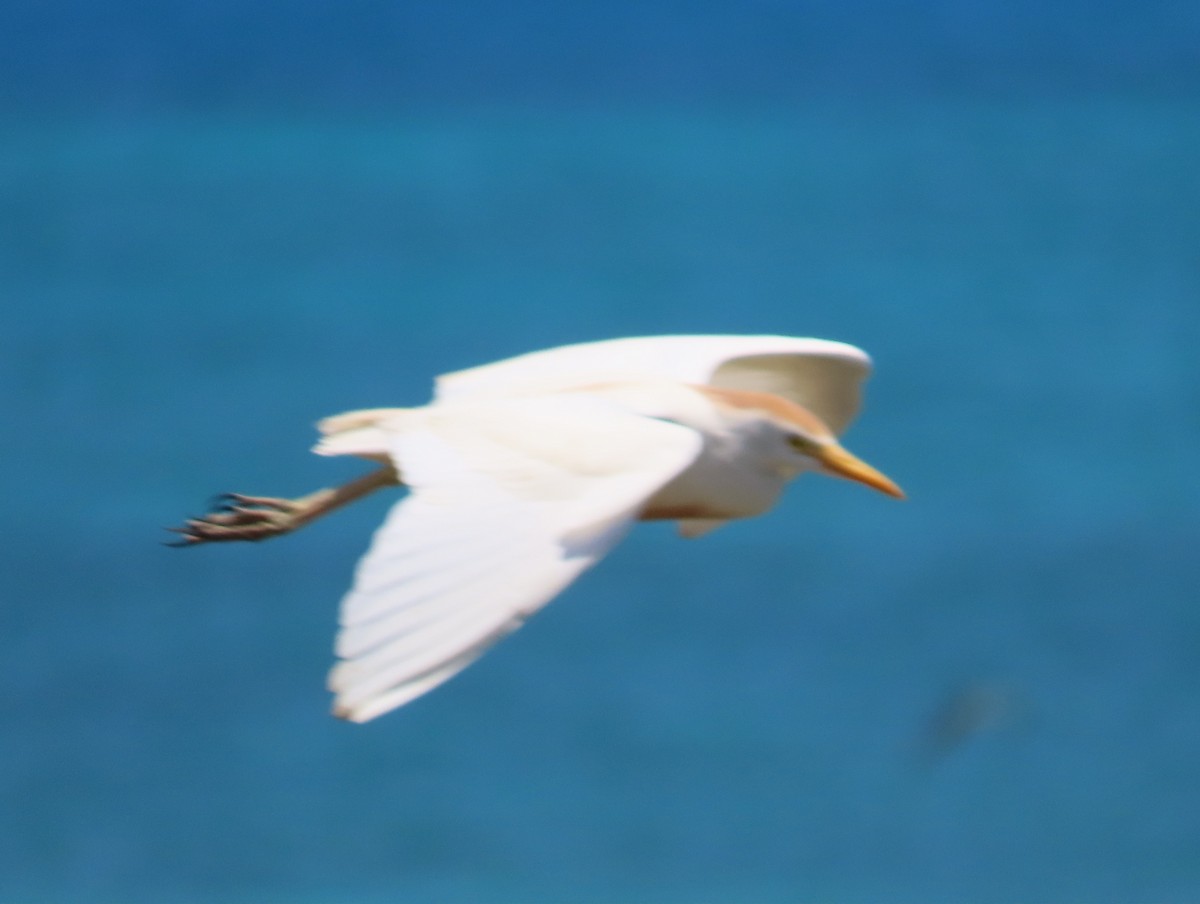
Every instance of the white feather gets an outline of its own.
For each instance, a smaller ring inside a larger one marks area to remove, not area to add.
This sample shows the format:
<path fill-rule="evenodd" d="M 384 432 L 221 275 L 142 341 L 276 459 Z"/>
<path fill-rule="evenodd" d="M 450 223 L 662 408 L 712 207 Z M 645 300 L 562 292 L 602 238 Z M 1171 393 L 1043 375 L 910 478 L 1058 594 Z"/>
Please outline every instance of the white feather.
<path fill-rule="evenodd" d="M 611 549 L 625 533 L 647 499 L 695 459 L 703 442 L 695 430 L 639 416 L 586 396 L 570 395 L 429 407 L 420 418 L 385 419 L 367 429 L 389 430 L 388 449 L 413 492 L 394 507 L 358 568 L 354 585 L 342 604 L 337 652 L 341 660 L 328 679 L 338 715 L 363 722 L 406 702 L 448 679 L 517 627 Z"/>
<path fill-rule="evenodd" d="M 778 336 L 696 336 L 684 335 L 619 339 L 566 346 L 535 352 L 438 377 L 434 399 L 438 402 L 470 398 L 495 398 L 584 387 L 591 384 L 664 380 L 733 389 L 769 392 L 788 398 L 814 412 L 838 434 L 842 433 L 857 413 L 861 400 L 861 385 L 872 369 L 869 355 L 851 344 L 819 339 Z"/>
<path fill-rule="evenodd" d="M 686 518 L 677 520 L 677 531 L 680 536 L 686 539 L 695 539 L 706 535 L 727 523 L 727 519 Z"/>

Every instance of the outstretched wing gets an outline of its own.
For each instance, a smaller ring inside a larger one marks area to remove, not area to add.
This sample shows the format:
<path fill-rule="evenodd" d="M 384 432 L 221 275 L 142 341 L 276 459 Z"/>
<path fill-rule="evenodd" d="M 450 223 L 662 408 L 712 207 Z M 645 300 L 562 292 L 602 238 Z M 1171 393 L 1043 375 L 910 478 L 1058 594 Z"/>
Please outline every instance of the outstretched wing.
<path fill-rule="evenodd" d="M 328 679 L 337 716 L 364 722 L 420 696 L 457 673 L 535 612 L 616 545 L 651 495 L 694 460 L 702 443 L 699 434 L 687 428 L 622 412 L 595 401 L 568 396 L 549 399 L 514 400 L 482 406 L 451 405 L 429 409 L 425 425 L 391 436 L 391 452 L 413 492 L 393 508 L 357 569 L 354 586 L 342 603 L 336 651 L 340 659 Z"/>
<path fill-rule="evenodd" d="M 861 385 L 871 370 L 871 361 L 864 351 L 848 344 L 819 339 L 772 336 L 670 336 L 621 339 L 572 345 L 537 352 L 438 377 L 434 397 L 439 401 L 472 397 L 502 398 L 619 381 L 667 380 L 775 393 L 810 409 L 840 435 L 856 414 L 860 404 Z"/>

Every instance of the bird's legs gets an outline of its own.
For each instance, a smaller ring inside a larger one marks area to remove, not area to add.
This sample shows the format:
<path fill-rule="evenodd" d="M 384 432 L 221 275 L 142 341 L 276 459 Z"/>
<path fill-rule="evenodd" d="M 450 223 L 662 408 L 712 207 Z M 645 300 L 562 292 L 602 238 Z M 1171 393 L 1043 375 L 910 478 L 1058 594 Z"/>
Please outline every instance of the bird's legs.
<path fill-rule="evenodd" d="M 251 496 L 233 493 L 223 494 L 217 510 L 202 517 L 187 520 L 182 527 L 167 529 L 181 536 L 171 546 L 185 547 L 211 542 L 240 540 L 258 541 L 291 532 L 324 515 L 381 488 L 401 484 L 396 470 L 389 465 L 337 487 L 323 489 L 296 499 Z"/>

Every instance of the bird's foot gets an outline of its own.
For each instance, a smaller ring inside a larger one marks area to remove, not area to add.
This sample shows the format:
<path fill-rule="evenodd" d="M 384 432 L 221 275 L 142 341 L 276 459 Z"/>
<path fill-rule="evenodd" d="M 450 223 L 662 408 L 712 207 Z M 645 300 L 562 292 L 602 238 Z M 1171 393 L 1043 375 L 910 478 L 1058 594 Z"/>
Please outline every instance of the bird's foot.
<path fill-rule="evenodd" d="M 308 497 L 298 500 L 227 493 L 215 498 L 213 511 L 199 518 L 188 519 L 183 526 L 167 529 L 179 535 L 179 539 L 167 545 L 186 547 L 212 542 L 235 541 L 259 541 L 288 533 L 302 525 L 310 506 Z"/>

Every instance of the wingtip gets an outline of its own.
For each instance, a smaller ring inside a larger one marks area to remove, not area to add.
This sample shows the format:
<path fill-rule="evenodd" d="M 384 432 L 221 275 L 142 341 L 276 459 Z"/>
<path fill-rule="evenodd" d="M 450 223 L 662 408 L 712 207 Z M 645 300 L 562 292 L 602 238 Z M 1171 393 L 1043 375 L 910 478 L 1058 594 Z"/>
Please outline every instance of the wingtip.
<path fill-rule="evenodd" d="M 354 708 L 341 703 L 335 702 L 331 710 L 331 714 L 336 718 L 342 721 L 357 724 L 363 724 L 370 717 L 364 718 L 360 712 Z"/>
<path fill-rule="evenodd" d="M 353 713 L 351 709 L 335 702 L 331 709 L 331 715 L 336 718 L 343 721 L 353 721 L 352 717 Z"/>

